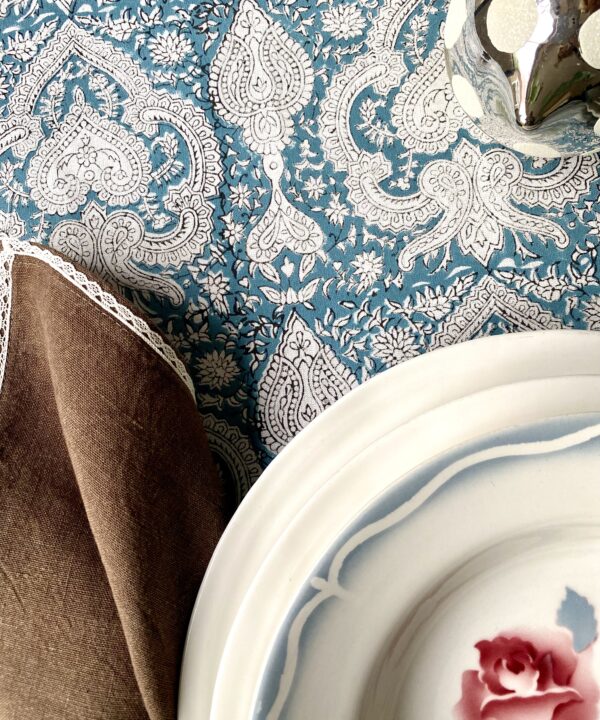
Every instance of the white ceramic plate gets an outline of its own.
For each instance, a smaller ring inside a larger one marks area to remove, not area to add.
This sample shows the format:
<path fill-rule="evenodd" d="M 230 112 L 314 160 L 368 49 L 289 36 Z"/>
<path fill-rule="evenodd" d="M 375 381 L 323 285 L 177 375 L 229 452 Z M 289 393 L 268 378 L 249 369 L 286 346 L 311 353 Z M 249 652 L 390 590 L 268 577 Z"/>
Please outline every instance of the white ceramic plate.
<path fill-rule="evenodd" d="M 322 414 L 291 443 L 265 471 L 238 510 L 217 548 L 198 597 L 190 625 L 182 670 L 179 710 L 179 720 L 203 720 L 209 716 L 213 690 L 224 646 L 239 606 L 265 558 L 283 531 L 304 505 L 340 468 L 395 427 L 399 427 L 431 409 L 465 395 L 494 386 L 536 377 L 550 377 L 567 373 L 584 374 L 600 372 L 600 334 L 575 331 L 550 331 L 486 338 L 455 346 L 414 359 L 383 373 L 351 393 Z M 320 459 L 306 473 L 306 457 Z"/>
<path fill-rule="evenodd" d="M 363 720 L 481 720 L 488 718 L 507 720 L 596 720 L 600 694 L 600 654 L 596 608 L 600 611 L 600 414 L 556 419 L 472 442 L 428 462 L 396 482 L 338 536 L 300 587 L 274 641 L 254 709 L 243 716 L 260 720 L 350 719 Z"/>
<path fill-rule="evenodd" d="M 457 400 L 420 415 L 384 436 L 342 467 L 297 513 L 265 559 L 242 601 L 228 638 L 218 674 L 210 716 L 211 720 L 238 720 L 250 718 L 273 641 L 299 593 L 303 583 L 324 553 L 351 522 L 381 493 L 394 484 L 396 479 L 437 454 L 484 433 L 496 432 L 519 423 L 530 422 L 565 414 L 600 411 L 600 376 L 544 379 L 498 387 Z"/>

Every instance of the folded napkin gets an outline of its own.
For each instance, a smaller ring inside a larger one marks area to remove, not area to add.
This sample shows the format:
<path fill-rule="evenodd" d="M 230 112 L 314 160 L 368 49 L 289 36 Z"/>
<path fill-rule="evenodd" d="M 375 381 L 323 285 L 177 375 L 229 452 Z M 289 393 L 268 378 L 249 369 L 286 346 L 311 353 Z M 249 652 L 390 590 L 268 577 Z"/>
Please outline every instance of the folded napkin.
<path fill-rule="evenodd" d="M 5 720 L 170 720 L 175 717 L 178 675 L 187 624 L 202 575 L 224 525 L 223 497 L 184 367 L 169 347 L 135 312 L 63 258 L 39 246 L 5 238 L 0 251 L 0 719 Z"/>

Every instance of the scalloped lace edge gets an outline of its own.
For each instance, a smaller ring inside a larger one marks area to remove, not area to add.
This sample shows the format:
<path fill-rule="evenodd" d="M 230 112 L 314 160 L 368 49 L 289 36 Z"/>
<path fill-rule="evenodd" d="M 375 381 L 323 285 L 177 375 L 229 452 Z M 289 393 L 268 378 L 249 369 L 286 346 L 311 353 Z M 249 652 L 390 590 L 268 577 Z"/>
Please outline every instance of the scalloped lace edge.
<path fill-rule="evenodd" d="M 12 285 L 11 280 L 14 255 L 10 250 L 0 245 L 0 391 L 2 387 L 5 371 L 8 352 L 9 332 L 11 309 Z"/>
<path fill-rule="evenodd" d="M 17 255 L 33 257 L 47 264 L 76 287 L 90 299 L 144 341 L 162 360 L 166 362 L 184 383 L 195 400 L 195 392 L 193 383 L 184 365 L 175 352 L 156 331 L 151 328 L 146 321 L 136 315 L 128 308 L 122 304 L 111 294 L 102 289 L 97 283 L 89 278 L 61 256 L 56 255 L 45 248 L 22 240 L 12 240 L 0 246 L 0 388 L 1 390 L 8 352 L 11 303 L 11 284 L 13 258 Z"/>

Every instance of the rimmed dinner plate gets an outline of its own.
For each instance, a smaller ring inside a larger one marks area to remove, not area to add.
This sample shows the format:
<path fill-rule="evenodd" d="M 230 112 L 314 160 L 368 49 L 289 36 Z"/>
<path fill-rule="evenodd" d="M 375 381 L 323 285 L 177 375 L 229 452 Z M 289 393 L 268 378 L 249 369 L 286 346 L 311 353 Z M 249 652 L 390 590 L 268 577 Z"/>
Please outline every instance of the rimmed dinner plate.
<path fill-rule="evenodd" d="M 590 720 L 597 717 L 600 694 L 600 648 L 596 648 L 600 599 L 600 413 L 563 417 L 514 429 L 468 443 L 433 459 L 396 481 L 338 534 L 293 596 L 273 642 L 253 706 L 242 716 L 259 720 L 351 719 L 362 720 L 447 720 L 568 718 Z"/>
<path fill-rule="evenodd" d="M 397 479 L 437 454 L 484 433 L 495 432 L 518 424 L 566 414 L 600 411 L 600 376 L 543 379 L 497 387 L 464 397 L 423 414 L 386 435 L 344 466 L 300 510 L 268 554 L 243 599 L 229 634 L 217 676 L 210 716 L 211 720 L 234 720 L 253 717 L 256 699 L 274 639 L 295 602 L 303 584 L 324 553 L 354 519 L 379 495 L 394 485 Z"/>
<path fill-rule="evenodd" d="M 181 720 L 209 717 L 216 677 L 227 638 L 241 603 L 261 566 L 278 538 L 305 503 L 346 464 L 394 428 L 409 423 L 422 413 L 459 397 L 493 386 L 534 377 L 550 377 L 566 373 L 596 373 L 600 371 L 600 335 L 581 331 L 548 331 L 487 338 L 455 346 L 414 359 L 383 373 L 351 393 L 319 417 L 286 448 L 261 477 L 238 510 L 217 548 L 197 600 L 188 635 L 181 677 L 179 716 Z M 317 459 L 306 473 L 306 457 Z"/>

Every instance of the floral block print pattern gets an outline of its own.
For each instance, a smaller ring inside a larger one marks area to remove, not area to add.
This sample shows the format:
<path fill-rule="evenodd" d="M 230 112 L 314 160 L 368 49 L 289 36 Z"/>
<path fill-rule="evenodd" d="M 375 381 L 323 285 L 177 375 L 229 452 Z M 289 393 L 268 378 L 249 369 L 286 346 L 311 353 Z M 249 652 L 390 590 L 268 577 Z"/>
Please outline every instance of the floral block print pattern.
<path fill-rule="evenodd" d="M 320 411 L 370 376 L 427 350 L 487 334 L 561 327 L 600 329 L 598 246 L 600 241 L 599 162 L 597 155 L 548 160 L 526 157 L 492 143 L 462 112 L 446 79 L 441 38 L 447 12 L 443 0 L 68 0 L 0 0 L 0 237 L 18 236 L 54 247 L 106 279 L 148 313 L 185 358 L 217 454 L 240 499 L 267 463 Z"/>
<path fill-rule="evenodd" d="M 464 720 L 596 720 L 600 691 L 593 674 L 592 660 L 593 646 L 597 638 L 594 609 L 586 599 L 568 588 L 557 619 L 560 627 L 516 630 L 499 635 L 491 640 L 482 640 L 475 645 L 479 653 L 479 669 L 466 671 L 462 680 L 462 697 L 455 709 L 455 719 Z"/>

